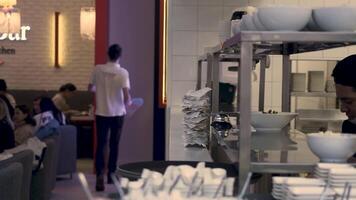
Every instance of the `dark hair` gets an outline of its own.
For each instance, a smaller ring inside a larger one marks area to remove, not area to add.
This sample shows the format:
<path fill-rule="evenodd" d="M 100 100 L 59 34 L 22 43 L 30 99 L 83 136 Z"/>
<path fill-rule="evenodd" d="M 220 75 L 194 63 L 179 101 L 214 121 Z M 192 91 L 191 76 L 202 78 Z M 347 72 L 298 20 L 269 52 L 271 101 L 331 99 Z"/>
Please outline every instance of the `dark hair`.
<path fill-rule="evenodd" d="M 63 85 L 62 85 L 59 90 L 61 92 L 68 91 L 72 92 L 77 90 L 75 89 L 77 89 L 75 85 L 71 83 L 67 83 Z"/>
<path fill-rule="evenodd" d="M 61 124 L 65 123 L 64 122 L 62 115 L 62 114 L 56 107 L 53 102 L 51 98 L 47 97 L 42 97 L 40 101 L 40 107 L 41 113 L 48 111 L 51 111 L 53 115 L 54 118 Z"/>
<path fill-rule="evenodd" d="M 27 117 L 23 120 L 27 123 L 25 124 L 29 124 L 33 126 L 37 125 L 36 124 L 36 122 L 32 117 L 30 111 L 30 109 L 25 105 L 17 105 L 15 108 L 20 110 L 22 113 L 27 114 Z"/>
<path fill-rule="evenodd" d="M 332 76 L 334 77 L 334 81 L 337 85 L 338 84 L 345 86 L 349 86 L 354 88 L 355 91 L 356 89 L 356 54 L 355 54 L 347 57 L 337 63 L 333 71 Z"/>
<path fill-rule="evenodd" d="M 0 91 L 7 91 L 7 85 L 5 80 L 4 79 L 0 79 Z"/>
<path fill-rule="evenodd" d="M 110 61 L 115 61 L 119 58 L 121 57 L 122 49 L 120 46 L 121 45 L 115 44 L 111 45 L 108 49 L 108 52 L 107 53 L 109 57 Z"/>
<path fill-rule="evenodd" d="M 0 95 L 0 99 L 2 99 L 6 104 L 9 111 L 9 112 L 11 119 L 13 118 L 14 114 L 14 109 L 11 104 L 7 97 L 4 95 Z"/>

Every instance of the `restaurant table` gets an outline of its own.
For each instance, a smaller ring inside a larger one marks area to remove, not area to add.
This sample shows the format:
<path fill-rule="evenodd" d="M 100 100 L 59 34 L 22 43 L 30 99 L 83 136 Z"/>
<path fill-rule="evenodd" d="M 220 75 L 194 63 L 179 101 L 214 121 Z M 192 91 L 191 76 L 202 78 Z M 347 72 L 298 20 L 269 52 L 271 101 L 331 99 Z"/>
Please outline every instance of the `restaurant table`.
<path fill-rule="evenodd" d="M 94 146 L 94 139 L 95 141 L 94 134 L 94 116 L 84 115 L 72 115 L 69 120 L 69 124 L 71 124 L 77 127 L 77 152 L 78 158 L 93 158 Z"/>

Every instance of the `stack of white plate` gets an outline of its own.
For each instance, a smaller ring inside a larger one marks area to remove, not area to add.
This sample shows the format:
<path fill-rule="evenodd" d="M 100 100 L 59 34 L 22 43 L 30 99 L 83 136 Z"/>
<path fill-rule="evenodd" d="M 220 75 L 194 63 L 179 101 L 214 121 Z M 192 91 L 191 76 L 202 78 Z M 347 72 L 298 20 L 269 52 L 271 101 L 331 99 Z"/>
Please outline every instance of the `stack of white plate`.
<path fill-rule="evenodd" d="M 318 163 L 316 167 L 315 168 L 314 174 L 316 178 L 319 178 L 324 180 L 328 180 L 329 176 L 329 173 L 330 169 L 345 168 L 354 168 L 351 165 L 347 164 L 343 164 L 325 163 Z"/>
<path fill-rule="evenodd" d="M 274 198 L 280 200 L 278 199 L 283 199 L 283 185 L 286 179 L 290 177 L 274 177 L 272 178 L 273 182 L 272 195 Z"/>
<path fill-rule="evenodd" d="M 211 88 L 204 88 L 197 91 L 189 91 L 184 95 L 183 99 L 183 103 L 182 110 L 184 114 L 183 124 L 184 128 L 184 133 L 183 137 L 185 146 L 193 145 L 206 146 L 208 143 L 208 137 L 210 112 L 210 94 Z"/>
<path fill-rule="evenodd" d="M 329 178 L 328 180 L 331 186 L 335 188 L 343 188 L 347 182 L 348 183 L 350 184 L 354 187 L 356 187 L 356 169 L 354 168 L 333 168 L 335 169 L 331 169 L 329 173 Z"/>
<path fill-rule="evenodd" d="M 310 186 L 306 187 L 289 187 L 288 190 L 285 200 L 319 200 L 322 194 L 324 193 L 324 200 L 333 200 L 336 194 L 334 190 L 330 189 L 325 190 L 325 188 L 323 187 L 314 186 Z"/>
<path fill-rule="evenodd" d="M 280 200 L 285 200 L 287 197 L 289 193 L 289 188 L 298 187 L 324 187 L 326 183 L 323 180 L 319 179 L 312 178 L 292 177 L 273 177 L 273 185 L 272 196 L 277 199 Z"/>
<path fill-rule="evenodd" d="M 344 188 L 334 188 L 335 191 L 337 195 L 337 199 L 336 197 L 337 200 L 341 200 L 342 198 L 343 193 L 344 195 Z M 351 189 L 349 198 L 347 199 L 352 200 L 356 200 L 356 189 Z"/>

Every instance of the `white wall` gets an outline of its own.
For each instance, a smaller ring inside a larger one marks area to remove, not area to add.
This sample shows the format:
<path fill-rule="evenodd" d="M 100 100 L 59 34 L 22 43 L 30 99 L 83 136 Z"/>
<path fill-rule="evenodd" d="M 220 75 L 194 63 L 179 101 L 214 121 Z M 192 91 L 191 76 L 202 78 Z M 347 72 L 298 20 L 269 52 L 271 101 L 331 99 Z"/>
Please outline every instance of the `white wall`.
<path fill-rule="evenodd" d="M 86 90 L 90 73 L 94 64 L 94 41 L 84 40 L 80 38 L 80 8 L 86 6 L 94 6 L 94 0 L 19 0 L 16 7 L 20 9 L 21 14 L 22 24 L 31 26 L 31 30 L 28 34 L 28 40 L 12 42 L 8 41 L 1 41 L 0 46 L 7 48 L 16 49 L 16 55 L 6 55 L 0 54 L 0 59 L 6 63 L 0 66 L 0 78 L 6 79 L 10 89 L 18 89 L 57 90 L 62 83 L 71 82 L 77 85 L 79 89 Z M 53 25 L 55 11 L 61 12 L 60 25 L 60 36 L 64 38 L 63 44 L 61 42 L 63 60 L 61 69 L 55 69 L 53 66 L 54 36 Z"/>

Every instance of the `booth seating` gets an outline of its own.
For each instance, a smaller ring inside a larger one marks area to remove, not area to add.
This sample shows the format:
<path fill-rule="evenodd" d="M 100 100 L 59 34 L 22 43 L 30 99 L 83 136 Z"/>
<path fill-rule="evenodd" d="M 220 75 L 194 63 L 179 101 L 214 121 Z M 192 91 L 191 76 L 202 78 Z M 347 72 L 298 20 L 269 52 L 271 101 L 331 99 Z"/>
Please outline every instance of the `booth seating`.
<path fill-rule="evenodd" d="M 14 162 L 7 165 L 4 165 L 0 166 L 0 199 L 7 200 L 21 200 L 21 192 L 18 191 L 19 186 L 21 187 L 22 183 L 23 169 L 22 163 Z"/>
<path fill-rule="evenodd" d="M 16 187 L 16 193 L 20 194 L 20 199 L 23 200 L 29 200 L 30 198 L 30 186 L 32 174 L 32 164 L 34 153 L 30 150 L 25 150 L 15 154 L 11 158 L 1 161 L 0 162 L 0 168 L 3 168 L 13 163 L 17 163 L 21 164 L 22 168 L 22 172 L 20 184 L 19 183 Z M 4 186 L 6 182 L 4 180 L 2 175 L 0 175 L 0 186 Z M 0 199 L 6 199 L 8 198 L 3 198 L 1 197 L 5 197 L 0 195 Z M 20 193 L 19 191 L 20 188 Z"/>
<path fill-rule="evenodd" d="M 38 170 L 38 171 L 33 173 L 31 184 L 31 200 L 49 200 L 51 195 L 51 191 L 53 190 L 55 184 L 56 170 L 57 166 L 56 166 L 58 159 L 58 149 L 57 151 L 58 143 L 59 139 L 58 136 L 53 136 L 46 138 L 42 141 L 45 142 L 47 146 L 46 152 L 44 156 L 43 163 L 43 167 Z"/>
<path fill-rule="evenodd" d="M 43 96 L 49 97 L 52 98 L 58 91 L 53 90 L 49 91 L 41 90 L 9 90 L 9 93 L 13 95 L 16 101 L 17 105 L 22 105 L 22 104 L 26 105 L 30 108 L 32 109 L 33 105 L 33 100 L 38 97 Z M 71 108 L 76 109 L 74 110 L 88 111 L 89 107 L 89 104 L 93 104 L 93 97 L 94 99 L 93 93 L 92 93 L 88 91 L 75 91 L 73 95 L 67 102 Z"/>
<path fill-rule="evenodd" d="M 76 167 L 77 151 L 77 129 L 75 126 L 71 125 L 64 125 L 59 128 L 59 133 L 60 137 L 59 146 L 60 147 L 59 152 L 59 162 L 58 162 L 56 175 L 64 175 L 69 174 L 72 179 L 72 174 L 76 172 L 77 166 Z"/>
<path fill-rule="evenodd" d="M 37 166 L 33 166 L 33 159 L 34 155 L 31 150 L 27 150 L 14 154 L 11 158 L 1 161 L 0 162 L 0 200 L 4 199 L 9 200 L 49 200 L 51 196 L 51 193 L 55 186 L 57 174 L 70 174 L 76 172 L 76 127 L 71 125 L 67 125 L 59 127 L 59 134 L 53 135 L 42 140 L 47 146 L 44 151 L 42 160 L 43 166 L 41 167 Z M 19 170 L 17 166 L 13 169 L 21 176 L 19 180 L 14 187 L 16 192 L 15 196 L 11 193 L 13 182 L 18 179 L 11 180 L 1 174 L 4 171 L 12 173 L 12 168 L 9 172 L 7 167 L 17 162 L 20 166 Z"/>

